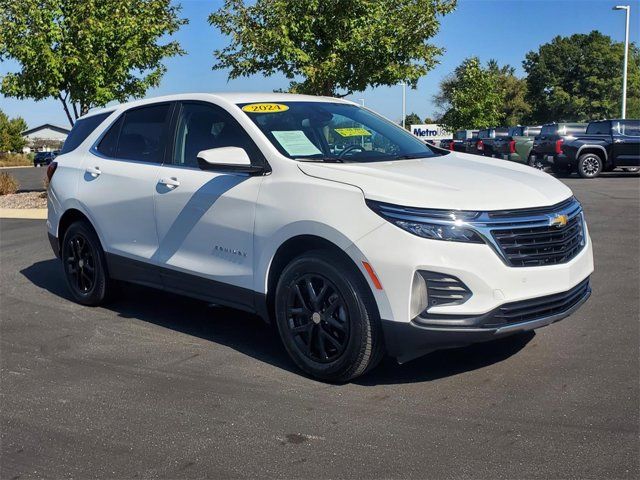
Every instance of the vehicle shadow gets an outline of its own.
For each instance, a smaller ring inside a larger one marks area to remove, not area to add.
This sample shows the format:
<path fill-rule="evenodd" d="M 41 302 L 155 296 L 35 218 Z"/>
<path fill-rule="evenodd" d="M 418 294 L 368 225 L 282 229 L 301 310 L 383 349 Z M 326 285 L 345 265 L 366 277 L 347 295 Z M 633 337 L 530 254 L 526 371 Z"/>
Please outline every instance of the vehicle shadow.
<path fill-rule="evenodd" d="M 302 374 L 289 358 L 280 341 L 276 329 L 256 316 L 237 310 L 208 304 L 204 302 L 146 287 L 124 283 L 119 285 L 119 291 L 116 299 L 104 307 L 121 317 L 143 321 L 226 346 L 258 360 L 296 374 Z M 534 337 L 534 332 L 491 342 L 456 349 L 434 352 L 403 365 L 390 358 L 385 358 L 378 367 L 351 383 L 363 386 L 423 382 L 451 376 L 485 367 L 504 360 L 517 353 Z M 19 272 L 36 286 L 66 300 L 73 301 L 67 290 L 59 260 L 51 259 L 35 263 Z"/>

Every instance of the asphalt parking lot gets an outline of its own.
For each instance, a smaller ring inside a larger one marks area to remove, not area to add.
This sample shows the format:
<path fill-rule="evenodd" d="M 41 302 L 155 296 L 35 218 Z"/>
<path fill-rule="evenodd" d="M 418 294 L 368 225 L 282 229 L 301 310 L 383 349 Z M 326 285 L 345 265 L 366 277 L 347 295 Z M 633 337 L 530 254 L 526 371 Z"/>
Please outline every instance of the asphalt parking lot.
<path fill-rule="evenodd" d="M 36 167 L 12 167 L 8 168 L 4 168 L 1 170 L 8 173 L 18 181 L 19 185 L 18 191 L 33 191 L 44 190 L 44 181 L 47 168 L 43 167 L 36 168 Z"/>
<path fill-rule="evenodd" d="M 592 298 L 576 315 L 526 337 L 431 354 L 401 366 L 387 359 L 379 368 L 354 383 L 339 386 L 320 383 L 302 376 L 287 358 L 271 329 L 247 314 L 131 285 L 109 308 L 86 308 L 69 301 L 60 268 L 47 243 L 44 220 L 0 220 L 1 478 L 61 477 L 130 478 L 138 477 L 423 478 L 638 478 L 640 294 L 640 176 L 615 174 L 593 180 L 565 179 L 585 207 L 596 256 Z"/>

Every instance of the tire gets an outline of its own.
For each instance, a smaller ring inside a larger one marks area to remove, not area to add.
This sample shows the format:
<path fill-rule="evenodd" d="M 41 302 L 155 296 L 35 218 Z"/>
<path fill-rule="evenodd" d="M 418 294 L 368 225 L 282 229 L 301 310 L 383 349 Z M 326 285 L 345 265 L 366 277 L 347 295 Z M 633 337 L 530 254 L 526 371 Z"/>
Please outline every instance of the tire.
<path fill-rule="evenodd" d="M 595 178 L 599 176 L 602 171 L 604 166 L 601 158 L 597 155 L 593 153 L 587 153 L 580 156 L 578 160 L 578 171 L 579 175 L 583 178 Z"/>
<path fill-rule="evenodd" d="M 639 170 L 640 172 L 640 167 L 624 167 L 623 170 L 630 173 L 637 173 Z"/>
<path fill-rule="evenodd" d="M 328 250 L 316 250 L 304 254 L 291 261 L 279 278 L 275 295 L 275 311 L 278 330 L 286 350 L 297 366 L 307 374 L 324 381 L 335 382 L 346 382 L 359 376 L 377 365 L 383 356 L 383 341 L 381 328 L 375 303 L 368 285 L 356 268 L 339 255 Z"/>
<path fill-rule="evenodd" d="M 87 222 L 78 221 L 70 225 L 64 235 L 61 251 L 61 256 L 66 281 L 71 294 L 78 303 L 89 306 L 97 306 L 105 303 L 110 293 L 110 283 L 106 268 L 105 256 L 99 240 L 94 230 Z"/>
<path fill-rule="evenodd" d="M 536 156 L 530 154 L 528 158 L 527 163 L 530 167 L 540 170 L 544 170 L 546 166 L 543 160 L 539 160 Z"/>

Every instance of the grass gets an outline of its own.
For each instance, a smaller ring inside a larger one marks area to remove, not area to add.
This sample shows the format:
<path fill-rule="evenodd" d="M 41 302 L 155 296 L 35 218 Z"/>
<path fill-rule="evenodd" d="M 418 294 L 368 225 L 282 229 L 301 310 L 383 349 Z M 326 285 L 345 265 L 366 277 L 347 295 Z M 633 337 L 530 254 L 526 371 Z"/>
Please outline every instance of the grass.
<path fill-rule="evenodd" d="M 14 177 L 9 174 L 5 172 L 0 172 L 0 195 L 13 194 L 17 192 L 19 185 L 18 181 Z"/>
<path fill-rule="evenodd" d="M 0 167 L 25 166 L 33 166 L 33 161 L 30 155 L 24 154 L 13 154 L 9 153 L 7 154 L 0 154 Z"/>

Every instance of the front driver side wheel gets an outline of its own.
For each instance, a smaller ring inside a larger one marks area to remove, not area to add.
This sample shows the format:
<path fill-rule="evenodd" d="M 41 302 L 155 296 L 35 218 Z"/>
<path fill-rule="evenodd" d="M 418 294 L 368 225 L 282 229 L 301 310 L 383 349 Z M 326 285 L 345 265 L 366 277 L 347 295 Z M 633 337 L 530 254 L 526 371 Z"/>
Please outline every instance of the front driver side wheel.
<path fill-rule="evenodd" d="M 368 286 L 356 268 L 339 255 L 327 250 L 317 250 L 302 255 L 294 259 L 283 271 L 277 285 L 275 296 L 276 321 L 280 336 L 288 353 L 298 367 L 308 374 L 322 380 L 334 382 L 345 382 L 361 375 L 376 365 L 381 358 L 383 350 L 381 328 L 373 298 Z"/>

